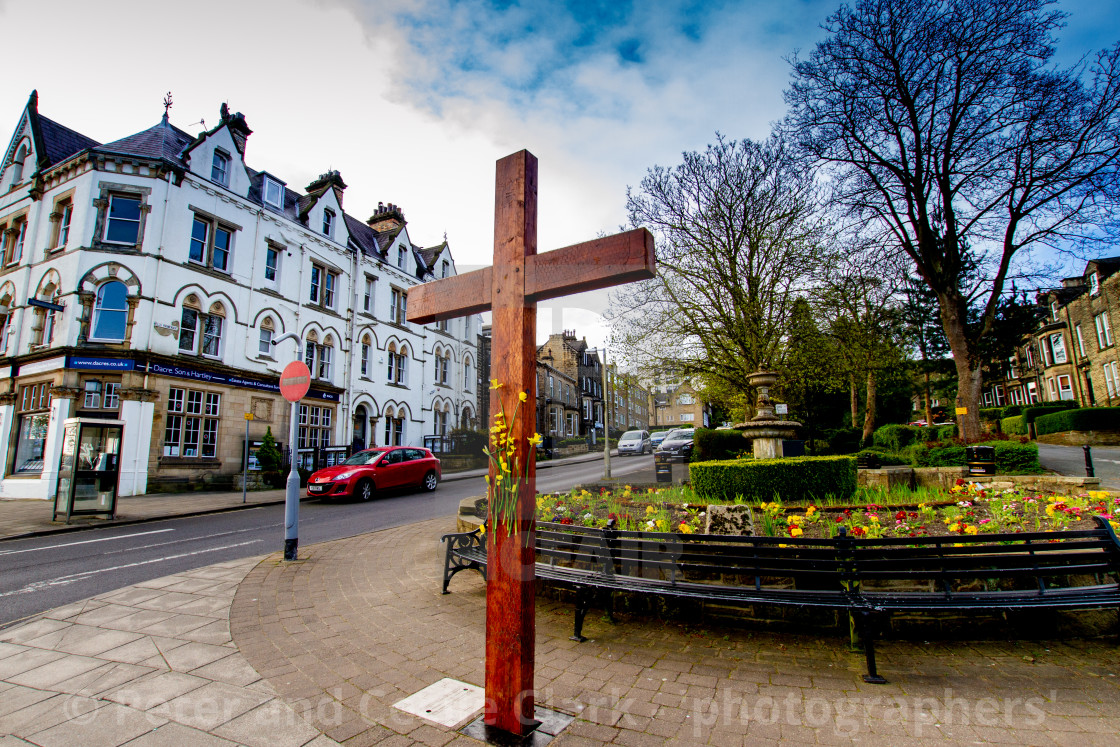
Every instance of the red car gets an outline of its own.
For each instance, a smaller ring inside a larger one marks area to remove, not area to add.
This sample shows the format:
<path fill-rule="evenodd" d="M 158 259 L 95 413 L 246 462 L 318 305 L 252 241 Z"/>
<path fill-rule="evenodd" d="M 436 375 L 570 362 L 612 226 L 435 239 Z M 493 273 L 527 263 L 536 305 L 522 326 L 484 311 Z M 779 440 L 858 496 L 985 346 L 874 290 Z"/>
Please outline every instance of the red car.
<path fill-rule="evenodd" d="M 379 447 L 356 453 L 341 464 L 316 471 L 310 476 L 307 486 L 307 497 L 327 497 L 331 498 L 352 497 L 365 501 L 373 497 L 374 492 L 403 487 L 418 486 L 429 492 L 435 490 L 441 477 L 441 462 L 428 449 L 413 447 Z"/>

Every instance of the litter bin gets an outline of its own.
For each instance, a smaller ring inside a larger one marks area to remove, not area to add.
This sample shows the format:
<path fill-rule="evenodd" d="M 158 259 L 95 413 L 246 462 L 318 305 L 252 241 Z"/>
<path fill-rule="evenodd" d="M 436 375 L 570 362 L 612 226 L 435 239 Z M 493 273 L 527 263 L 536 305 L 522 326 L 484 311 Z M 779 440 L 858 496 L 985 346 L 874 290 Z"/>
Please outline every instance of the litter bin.
<path fill-rule="evenodd" d="M 654 458 L 656 483 L 671 483 L 673 479 L 672 470 L 672 459 L 668 454 L 664 454 L 660 452 L 655 452 Z"/>
<path fill-rule="evenodd" d="M 969 475 L 992 475 L 996 474 L 995 452 L 994 448 L 989 446 L 976 446 L 972 447 L 966 447 L 966 458 Z"/>

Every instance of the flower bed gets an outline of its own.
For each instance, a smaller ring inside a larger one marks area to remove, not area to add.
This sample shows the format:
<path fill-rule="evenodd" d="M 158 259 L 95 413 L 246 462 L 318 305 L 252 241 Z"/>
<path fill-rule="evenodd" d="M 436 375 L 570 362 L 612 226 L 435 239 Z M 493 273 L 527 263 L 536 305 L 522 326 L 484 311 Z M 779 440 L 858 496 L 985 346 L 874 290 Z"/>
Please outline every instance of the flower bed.
<path fill-rule="evenodd" d="M 1093 515 L 1101 515 L 1110 520 L 1115 528 L 1120 529 L 1120 522 L 1112 519 L 1120 510 L 1120 499 L 1103 490 L 1073 495 L 1047 494 L 1014 490 L 990 491 L 978 484 L 961 481 L 949 491 L 924 490 L 917 493 L 923 500 L 913 501 L 915 493 L 908 491 L 902 494 L 880 493 L 884 499 L 850 506 L 784 506 L 780 500 L 751 505 L 742 503 L 750 533 L 764 536 L 833 537 L 844 526 L 853 537 L 906 537 L 1094 529 Z M 587 490 L 537 496 L 539 520 L 601 528 L 614 519 L 619 530 L 693 533 L 705 530 L 708 505 L 697 504 L 695 494 L 686 488 L 635 491 L 629 485 L 619 491 L 593 493 Z"/>

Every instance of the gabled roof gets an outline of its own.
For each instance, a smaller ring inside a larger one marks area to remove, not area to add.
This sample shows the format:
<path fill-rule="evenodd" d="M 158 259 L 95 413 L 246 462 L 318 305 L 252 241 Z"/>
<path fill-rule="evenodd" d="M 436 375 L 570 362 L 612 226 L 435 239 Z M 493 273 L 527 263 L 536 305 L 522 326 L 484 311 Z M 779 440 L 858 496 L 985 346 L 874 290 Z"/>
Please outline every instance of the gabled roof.
<path fill-rule="evenodd" d="M 351 242 L 363 253 L 367 255 L 382 258 L 383 253 L 379 243 L 379 234 L 363 222 L 345 213 L 343 215 Z"/>
<path fill-rule="evenodd" d="M 1115 257 L 1099 258 L 1087 262 L 1087 270 L 1089 264 L 1094 265 L 1102 278 L 1110 276 L 1120 270 L 1120 256 Z"/>
<path fill-rule="evenodd" d="M 170 162 L 179 167 L 187 168 L 181 156 L 187 146 L 196 139 L 170 124 L 166 118 L 153 127 L 97 148 L 98 152 L 141 156 L 141 157 L 162 159 Z"/>
<path fill-rule="evenodd" d="M 436 259 L 443 251 L 447 247 L 446 242 L 430 248 L 418 249 L 416 253 L 426 269 L 434 271 L 434 263 Z"/>
<path fill-rule="evenodd" d="M 50 119 L 39 115 L 39 131 L 42 141 L 42 153 L 45 158 L 45 166 L 55 165 L 86 149 L 97 147 L 99 143 L 91 138 L 81 134 Z"/>

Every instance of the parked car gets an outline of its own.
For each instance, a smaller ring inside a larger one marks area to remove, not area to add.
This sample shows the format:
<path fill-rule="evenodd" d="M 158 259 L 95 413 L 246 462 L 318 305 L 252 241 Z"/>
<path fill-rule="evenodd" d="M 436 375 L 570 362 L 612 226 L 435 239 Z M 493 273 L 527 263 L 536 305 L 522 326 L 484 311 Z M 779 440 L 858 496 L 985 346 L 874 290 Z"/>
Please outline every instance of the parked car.
<path fill-rule="evenodd" d="M 340 464 L 316 471 L 310 476 L 307 486 L 307 497 L 337 498 L 350 497 L 366 501 L 373 497 L 375 492 L 404 487 L 418 486 L 427 491 L 435 490 L 441 477 L 441 462 L 429 449 L 414 447 L 379 447 L 358 452 Z"/>
<path fill-rule="evenodd" d="M 657 449 L 658 453 L 665 454 L 676 457 L 683 457 L 690 456 L 693 448 L 693 443 L 695 430 L 690 428 L 688 429 L 675 429 L 668 434 Z"/>
<path fill-rule="evenodd" d="M 654 449 L 656 449 L 665 439 L 671 431 L 667 431 L 663 430 L 651 434 L 651 442 Z"/>
<path fill-rule="evenodd" d="M 623 433 L 619 439 L 617 447 L 619 456 L 630 454 L 644 455 L 642 454 L 652 453 L 653 447 L 649 433 L 644 430 L 634 430 Z"/>

